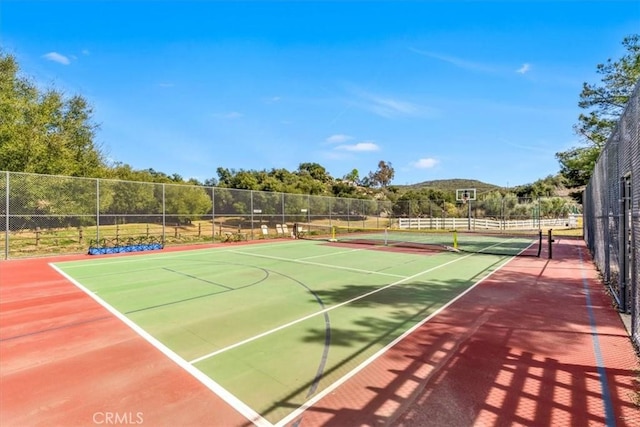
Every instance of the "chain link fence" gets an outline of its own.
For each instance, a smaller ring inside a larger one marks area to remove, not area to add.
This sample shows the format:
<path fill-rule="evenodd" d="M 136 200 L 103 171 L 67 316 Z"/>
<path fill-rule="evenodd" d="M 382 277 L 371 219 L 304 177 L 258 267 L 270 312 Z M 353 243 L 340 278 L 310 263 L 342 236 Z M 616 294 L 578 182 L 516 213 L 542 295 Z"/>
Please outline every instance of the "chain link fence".
<path fill-rule="evenodd" d="M 283 229 L 291 230 L 294 223 L 309 223 L 358 228 L 419 228 L 524 229 L 576 227 L 575 220 L 576 206 L 560 198 L 522 199 L 510 194 L 504 195 L 499 191 L 479 196 L 477 200 L 464 203 L 441 200 L 400 199 L 396 201 L 354 198 L 343 198 L 189 185 L 122 181 L 8 172 L 0 172 L 0 247 L 5 250 L 0 259 L 68 253 L 83 253 L 93 246 L 117 246 L 128 241 L 152 241 L 170 245 L 288 237 Z"/>
<path fill-rule="evenodd" d="M 584 193 L 584 205 L 585 239 L 603 279 L 621 311 L 631 314 L 631 330 L 632 338 L 636 346 L 640 347 L 640 287 L 637 282 L 640 277 L 640 259 L 636 251 L 640 244 L 640 83 L 636 87 L 615 130 L 607 142 L 596 164 L 590 181 Z"/>

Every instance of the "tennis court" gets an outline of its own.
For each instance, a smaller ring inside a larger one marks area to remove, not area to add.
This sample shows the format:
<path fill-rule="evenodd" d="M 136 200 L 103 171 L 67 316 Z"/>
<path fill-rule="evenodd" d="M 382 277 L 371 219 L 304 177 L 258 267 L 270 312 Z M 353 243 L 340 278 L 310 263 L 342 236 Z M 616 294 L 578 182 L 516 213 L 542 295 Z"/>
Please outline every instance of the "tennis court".
<path fill-rule="evenodd" d="M 254 245 L 127 257 L 56 263 L 58 270 L 188 369 L 195 368 L 247 406 L 245 412 L 253 411 L 271 423 L 276 423 L 316 394 L 321 393 L 355 370 L 368 359 L 460 295 L 504 263 L 508 257 L 441 252 L 436 254 L 387 252 L 307 241 L 293 241 L 288 243 Z"/>
<path fill-rule="evenodd" d="M 32 260 L 3 263 L 3 327 L 0 343 L 3 347 L 3 387 L 13 391 L 3 397 L 2 419 L 10 426 L 35 420 L 51 424 L 78 425 L 105 424 L 105 413 L 120 417 L 120 424 L 185 425 L 358 425 L 389 424 L 405 413 L 403 425 L 449 425 L 461 414 L 459 404 L 475 395 L 493 404 L 494 390 L 507 387 L 497 378 L 521 364 L 512 397 L 540 396 L 534 417 L 593 422 L 606 421 L 607 410 L 629 414 L 633 407 L 625 396 L 631 391 L 632 371 L 621 369 L 608 371 L 609 392 L 602 391 L 604 403 L 583 410 L 582 399 L 607 382 L 598 381 L 590 352 L 580 364 L 559 363 L 518 350 L 528 342 L 527 321 L 553 318 L 554 307 L 534 292 L 559 291 L 568 306 L 576 301 L 569 285 L 561 290 L 558 284 L 574 273 L 568 259 L 576 253 L 570 244 L 558 261 L 537 257 L 539 241 L 523 236 L 477 236 L 471 249 L 471 236 L 459 236 L 460 250 L 449 250 L 450 235 L 428 236 L 426 241 L 389 234 L 363 231 L 348 237 L 332 235 L 307 239 L 225 244 L 213 247 L 107 256 L 60 257 L 53 262 Z M 476 425 L 488 416 L 524 420 L 520 406 L 506 407 L 504 402 L 495 406 L 475 406 L 461 425 Z M 573 347 L 590 335 L 581 332 L 542 349 L 540 339 L 530 339 L 537 350 L 553 354 Z M 502 314 L 518 328 L 491 325 L 490 317 L 497 319 L 499 304 L 517 304 L 519 311 Z M 550 373 L 551 389 L 532 391 L 523 381 L 534 381 L 538 369 Z M 430 406 L 427 402 L 445 369 L 451 374 L 449 390 L 457 389 L 455 396 L 441 390 Z M 545 397 L 548 391 L 560 396 L 570 390 L 572 404 L 559 406 Z M 539 330 L 547 340 L 557 336 L 547 326 Z M 511 256 L 488 253 L 500 247 L 509 248 Z M 146 347 L 130 337 L 129 330 L 151 345 Z M 463 359 L 476 368 L 459 372 Z M 608 324 L 606 339 L 612 339 L 616 330 Z M 500 352 L 492 354 L 494 338 L 499 340 Z M 536 314 L 522 317 L 528 303 Z M 561 334 L 577 328 L 568 321 Z M 410 402 L 419 403 L 423 409 L 411 410 Z M 240 417 L 221 407 L 217 398 Z M 418 421 L 427 415 L 433 423 Z M 153 353 L 165 354 L 162 361 Z M 502 332 L 510 331 L 506 342 Z"/>

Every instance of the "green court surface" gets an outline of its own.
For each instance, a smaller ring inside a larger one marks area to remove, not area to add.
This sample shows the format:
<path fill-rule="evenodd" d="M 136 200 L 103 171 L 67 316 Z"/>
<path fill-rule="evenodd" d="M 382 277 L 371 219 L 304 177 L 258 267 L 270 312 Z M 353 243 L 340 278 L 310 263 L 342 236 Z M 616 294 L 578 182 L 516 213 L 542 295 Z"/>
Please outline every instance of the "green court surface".
<path fill-rule="evenodd" d="M 289 242 L 231 246 L 176 252 L 107 257 L 81 261 L 56 263 L 56 268 L 94 297 L 151 337 L 150 341 L 160 348 L 167 347 L 186 366 L 192 366 L 271 423 L 277 423 L 312 397 L 348 375 L 411 328 L 424 320 L 506 262 L 510 257 L 447 252 L 425 253 L 403 253 L 330 245 L 322 242 L 297 240 Z"/>

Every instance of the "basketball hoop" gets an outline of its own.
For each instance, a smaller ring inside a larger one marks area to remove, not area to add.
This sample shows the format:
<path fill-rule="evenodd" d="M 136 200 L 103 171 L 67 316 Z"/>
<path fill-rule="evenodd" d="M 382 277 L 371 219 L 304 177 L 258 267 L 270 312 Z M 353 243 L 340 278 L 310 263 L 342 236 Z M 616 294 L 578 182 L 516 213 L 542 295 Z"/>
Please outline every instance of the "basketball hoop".
<path fill-rule="evenodd" d="M 471 201 L 476 200 L 476 189 L 457 189 L 456 192 L 456 200 L 460 203 L 464 205 L 468 205 L 466 204 Z"/>

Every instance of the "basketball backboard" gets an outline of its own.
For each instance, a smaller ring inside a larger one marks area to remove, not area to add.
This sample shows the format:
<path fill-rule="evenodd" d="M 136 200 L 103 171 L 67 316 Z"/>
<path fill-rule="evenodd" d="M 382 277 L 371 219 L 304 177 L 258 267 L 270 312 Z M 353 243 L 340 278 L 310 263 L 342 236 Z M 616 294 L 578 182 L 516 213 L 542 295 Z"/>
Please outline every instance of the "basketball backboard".
<path fill-rule="evenodd" d="M 465 203 L 468 201 L 471 201 L 476 200 L 476 190 L 477 189 L 474 188 L 470 189 L 457 189 L 456 192 L 456 201 L 459 201 Z"/>

